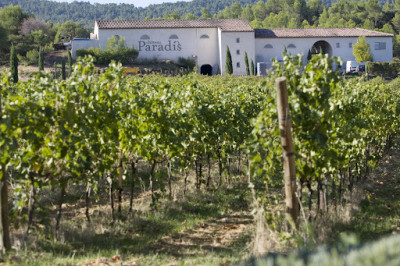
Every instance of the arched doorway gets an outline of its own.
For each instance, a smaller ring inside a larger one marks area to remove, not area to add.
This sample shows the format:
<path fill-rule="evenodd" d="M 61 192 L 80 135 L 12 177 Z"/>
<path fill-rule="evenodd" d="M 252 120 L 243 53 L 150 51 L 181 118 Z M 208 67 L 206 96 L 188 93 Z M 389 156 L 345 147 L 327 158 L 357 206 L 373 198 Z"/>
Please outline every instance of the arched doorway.
<path fill-rule="evenodd" d="M 322 40 L 320 41 L 315 42 L 311 49 L 311 55 L 318 54 L 322 51 L 323 54 L 327 54 L 330 56 L 332 56 L 332 48 L 328 42 Z"/>
<path fill-rule="evenodd" d="M 202 65 L 200 69 L 200 73 L 203 75 L 206 75 L 211 76 L 212 74 L 212 66 L 208 64 L 204 64 L 206 65 Z"/>

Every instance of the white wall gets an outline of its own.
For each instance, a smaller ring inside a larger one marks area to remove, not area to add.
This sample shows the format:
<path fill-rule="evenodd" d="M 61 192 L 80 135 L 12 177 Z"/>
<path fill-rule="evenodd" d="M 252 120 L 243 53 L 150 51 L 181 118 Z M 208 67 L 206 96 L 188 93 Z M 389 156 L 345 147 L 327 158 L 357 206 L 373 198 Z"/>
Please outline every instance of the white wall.
<path fill-rule="evenodd" d="M 72 45 L 71 52 L 72 57 L 75 61 L 77 59 L 76 52 L 76 50 L 81 49 L 87 49 L 93 47 L 97 48 L 98 46 L 99 48 L 99 41 L 94 39 L 78 39 L 76 40 L 72 40 L 72 42 L 71 47 Z"/>
<path fill-rule="evenodd" d="M 230 50 L 232 58 L 233 70 L 233 75 L 246 75 L 246 68 L 244 58 L 246 51 L 248 55 L 249 65 L 250 65 L 251 60 L 255 58 L 255 51 L 254 49 L 255 45 L 255 41 L 254 32 L 221 32 L 220 47 L 221 55 L 220 53 L 221 67 L 221 73 L 225 74 L 226 51 L 228 46 Z M 241 65 L 238 67 L 237 62 Z M 239 42 L 237 42 L 237 38 L 239 38 Z M 239 51 L 239 54 L 236 52 Z"/>
<path fill-rule="evenodd" d="M 355 60 L 353 53 L 352 45 L 356 44 L 357 40 L 357 37 L 336 37 L 334 38 L 258 38 L 255 40 L 256 60 L 258 62 L 266 62 L 270 67 L 272 58 L 282 59 L 282 55 L 284 48 L 289 46 L 290 44 L 294 44 L 297 48 L 287 48 L 288 52 L 294 55 L 299 53 L 303 53 L 303 63 L 306 63 L 308 52 L 317 41 L 324 41 L 328 42 L 332 50 L 332 56 L 337 56 L 341 58 L 343 62 Z M 392 37 L 367 37 L 366 39 L 370 46 L 374 61 L 389 62 L 393 60 Z M 375 42 L 386 42 L 386 50 L 375 50 Z M 263 48 L 268 44 L 273 45 L 273 48 Z M 340 47 L 336 47 L 338 43 Z"/>

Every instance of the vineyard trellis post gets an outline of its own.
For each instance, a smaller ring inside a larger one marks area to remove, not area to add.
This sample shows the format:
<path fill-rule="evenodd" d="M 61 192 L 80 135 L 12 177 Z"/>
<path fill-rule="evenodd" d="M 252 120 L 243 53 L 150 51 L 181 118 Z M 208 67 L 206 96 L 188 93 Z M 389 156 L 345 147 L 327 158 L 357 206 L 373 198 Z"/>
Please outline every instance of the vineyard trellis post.
<path fill-rule="evenodd" d="M 280 133 L 283 152 L 284 181 L 285 185 L 285 193 L 286 205 L 287 213 L 291 216 L 297 227 L 299 212 L 299 204 L 295 194 L 297 190 L 296 181 L 296 171 L 294 151 L 291 128 L 291 122 L 289 113 L 288 94 L 286 82 L 286 77 L 281 77 L 276 80 L 277 100 L 277 104 L 279 124 Z"/>

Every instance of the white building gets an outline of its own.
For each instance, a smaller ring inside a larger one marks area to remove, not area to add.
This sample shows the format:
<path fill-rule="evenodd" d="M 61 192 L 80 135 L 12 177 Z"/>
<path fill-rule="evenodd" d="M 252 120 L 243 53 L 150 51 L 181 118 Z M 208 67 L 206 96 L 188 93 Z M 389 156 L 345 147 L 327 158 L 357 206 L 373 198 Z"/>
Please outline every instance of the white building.
<path fill-rule="evenodd" d="M 111 36 L 117 36 L 125 38 L 127 46 L 134 46 L 139 52 L 139 58 L 156 59 L 168 59 L 177 61 L 179 57 L 194 58 L 201 74 L 225 74 L 225 60 L 227 46 L 231 51 L 234 75 L 246 75 L 244 56 L 247 51 L 249 61 L 253 60 L 256 64 L 260 62 L 270 63 L 272 58 L 281 59 L 285 46 L 291 54 L 303 53 L 305 62 L 309 50 L 313 53 L 319 53 L 320 49 L 331 56 L 340 56 L 343 61 L 354 60 L 352 45 L 356 43 L 358 36 L 366 36 L 366 41 L 370 44 L 374 61 L 392 61 L 392 41 L 393 35 L 385 33 L 355 28 L 307 29 L 254 29 L 244 20 L 236 19 L 200 20 L 162 20 L 96 21 L 94 29 L 90 39 L 78 39 L 72 41 L 72 55 L 76 59 L 76 50 L 92 47 L 106 47 L 107 41 Z"/>

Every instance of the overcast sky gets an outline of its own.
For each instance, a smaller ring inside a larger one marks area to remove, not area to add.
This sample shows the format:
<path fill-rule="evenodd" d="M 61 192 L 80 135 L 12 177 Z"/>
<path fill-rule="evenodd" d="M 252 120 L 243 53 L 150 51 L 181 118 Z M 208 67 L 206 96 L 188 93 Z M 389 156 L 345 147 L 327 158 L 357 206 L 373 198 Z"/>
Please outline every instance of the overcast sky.
<path fill-rule="evenodd" d="M 124 3 L 133 4 L 138 7 L 145 7 L 151 4 L 160 4 L 164 2 L 172 2 L 185 1 L 187 2 L 192 0 L 79 0 L 82 1 L 86 2 L 88 1 L 93 4 L 94 3 L 106 4 L 107 3 Z M 75 0 L 54 0 L 52 1 L 63 2 L 72 2 Z"/>

